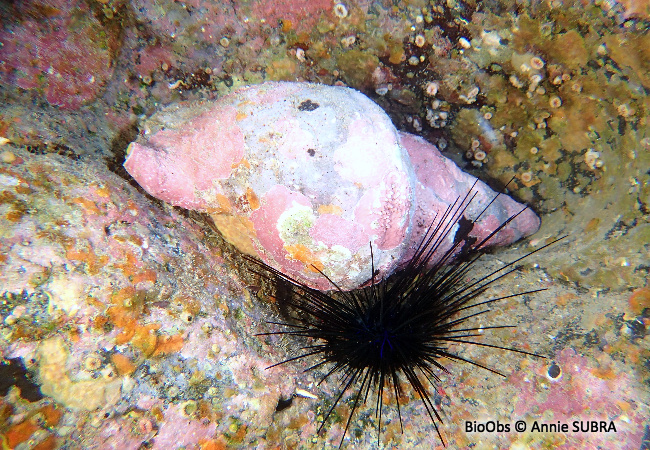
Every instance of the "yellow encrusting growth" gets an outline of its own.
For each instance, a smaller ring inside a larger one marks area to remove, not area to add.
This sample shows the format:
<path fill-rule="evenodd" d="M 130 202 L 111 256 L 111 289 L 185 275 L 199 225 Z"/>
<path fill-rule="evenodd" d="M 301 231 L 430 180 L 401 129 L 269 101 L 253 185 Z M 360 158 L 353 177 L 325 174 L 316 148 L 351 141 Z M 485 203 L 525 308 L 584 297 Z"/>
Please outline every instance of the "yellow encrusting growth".
<path fill-rule="evenodd" d="M 74 381 L 66 369 L 66 363 L 69 355 L 69 351 L 62 337 L 57 336 L 41 342 L 36 353 L 36 358 L 38 362 L 38 377 L 41 384 L 41 392 L 45 395 L 53 398 L 67 408 L 90 411 L 115 404 L 120 399 L 122 380 L 112 371 L 107 371 L 105 376 L 89 380 Z"/>
<path fill-rule="evenodd" d="M 226 240 L 244 253 L 257 257 L 257 252 L 253 244 L 253 240 L 256 239 L 256 233 L 252 222 L 249 218 L 234 215 L 224 214 L 212 214 L 211 216 L 216 226 Z"/>

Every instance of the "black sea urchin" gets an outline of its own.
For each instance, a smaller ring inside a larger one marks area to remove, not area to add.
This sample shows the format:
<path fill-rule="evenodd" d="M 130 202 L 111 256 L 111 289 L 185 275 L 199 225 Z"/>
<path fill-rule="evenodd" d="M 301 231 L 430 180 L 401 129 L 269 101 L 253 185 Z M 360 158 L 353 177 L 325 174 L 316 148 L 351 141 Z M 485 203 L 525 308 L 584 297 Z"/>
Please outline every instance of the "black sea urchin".
<path fill-rule="evenodd" d="M 468 319 L 487 313 L 489 304 L 502 300 L 542 291 L 537 289 L 476 302 L 477 298 L 493 283 L 519 268 L 516 263 L 553 243 L 548 244 L 484 276 L 473 277 L 471 270 L 484 253 L 487 242 L 499 232 L 519 214 L 512 216 L 481 242 L 470 236 L 473 226 L 487 208 L 476 219 L 466 219 L 465 213 L 474 196 L 471 190 L 464 198 L 460 198 L 433 221 L 412 259 L 399 272 L 380 284 L 372 278 L 370 287 L 348 292 L 341 290 L 333 282 L 334 292 L 324 292 L 313 289 L 253 258 L 246 259 L 266 270 L 259 274 L 293 288 L 294 292 L 283 302 L 293 314 L 293 323 L 269 322 L 287 329 L 261 335 L 288 335 L 310 338 L 312 343 L 302 349 L 302 354 L 269 367 L 312 356 L 320 359 L 306 371 L 326 365 L 330 366 L 318 384 L 335 374 L 340 376 L 340 390 L 318 431 L 322 429 L 348 389 L 356 390 L 341 442 L 348 430 L 355 410 L 361 402 L 365 403 L 372 389 L 376 397 L 376 412 L 380 429 L 384 390 L 392 390 L 395 395 L 400 426 L 402 422 L 399 401 L 406 381 L 421 399 L 440 439 L 444 443 L 438 424 L 442 419 L 432 400 L 431 390 L 441 381 L 436 371 L 450 372 L 442 363 L 443 359 L 465 362 L 505 377 L 501 372 L 461 356 L 448 348 L 448 344 L 473 345 L 509 351 L 539 357 L 543 356 L 518 349 L 480 342 L 475 339 L 485 330 L 515 327 L 511 325 L 473 327 L 467 323 Z M 432 257 L 453 236 L 453 243 L 439 260 L 432 261 Z"/>

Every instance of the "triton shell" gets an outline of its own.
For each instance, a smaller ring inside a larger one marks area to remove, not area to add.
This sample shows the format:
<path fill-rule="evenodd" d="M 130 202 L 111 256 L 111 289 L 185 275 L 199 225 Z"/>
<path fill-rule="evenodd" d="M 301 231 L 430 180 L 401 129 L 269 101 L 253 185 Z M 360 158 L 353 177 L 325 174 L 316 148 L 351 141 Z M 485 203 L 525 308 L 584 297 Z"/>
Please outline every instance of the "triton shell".
<path fill-rule="evenodd" d="M 422 225 L 457 197 L 466 193 L 475 180 L 441 155 L 434 146 L 419 138 L 397 131 L 384 111 L 367 97 L 354 89 L 307 83 L 270 82 L 244 88 L 217 100 L 167 108 L 150 119 L 141 137 L 129 146 L 125 168 L 148 193 L 171 204 L 208 213 L 226 239 L 245 253 L 256 256 L 284 273 L 318 289 L 333 289 L 332 284 L 319 271 L 342 289 L 355 289 L 371 279 L 371 242 L 377 279 L 390 274 L 421 238 Z M 499 196 L 475 231 L 485 236 L 509 216 L 523 207 L 506 196 Z M 540 220 L 530 211 L 525 211 L 493 240 L 495 244 L 506 244 L 536 231 Z M 484 205 L 497 195 L 482 182 L 478 182 L 476 205 Z"/>

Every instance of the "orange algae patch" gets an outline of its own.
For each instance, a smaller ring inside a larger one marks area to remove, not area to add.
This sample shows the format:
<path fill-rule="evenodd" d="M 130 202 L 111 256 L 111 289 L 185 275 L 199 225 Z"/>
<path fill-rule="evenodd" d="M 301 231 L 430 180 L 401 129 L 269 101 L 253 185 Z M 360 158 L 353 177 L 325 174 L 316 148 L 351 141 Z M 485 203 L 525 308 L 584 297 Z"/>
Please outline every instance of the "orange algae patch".
<path fill-rule="evenodd" d="M 60 420 L 63 415 L 63 411 L 55 406 L 56 405 L 49 404 L 40 409 L 40 413 L 44 416 L 44 422 L 45 426 L 50 427 L 56 426 Z"/>
<path fill-rule="evenodd" d="M 650 308 L 650 288 L 644 287 L 635 290 L 629 298 L 628 303 L 630 307 L 632 312 L 637 315 L 641 314 L 645 308 Z"/>
<path fill-rule="evenodd" d="M 82 250 L 78 250 L 71 244 L 66 245 L 66 257 L 71 260 L 84 262 L 86 265 L 86 272 L 90 275 L 96 275 L 103 266 L 109 261 L 109 257 L 105 255 L 98 257 L 91 248 L 86 251 Z"/>
<path fill-rule="evenodd" d="M 145 325 L 137 325 L 133 328 L 128 330 L 125 329 L 121 334 L 116 337 L 116 342 L 119 346 L 118 338 L 123 343 L 130 341 L 132 346 L 142 351 L 145 355 L 149 356 L 153 354 L 156 348 L 158 339 L 156 332 L 161 326 L 157 324 L 149 324 Z"/>
<path fill-rule="evenodd" d="M 320 205 L 318 208 L 318 213 L 321 214 L 326 214 L 341 215 L 343 211 L 341 207 L 337 205 L 330 204 L 328 205 Z"/>
<path fill-rule="evenodd" d="M 133 276 L 137 267 L 139 261 L 133 253 L 129 252 L 125 254 L 126 258 L 126 263 L 119 263 L 113 265 L 122 271 L 125 276 L 129 277 Z"/>
<path fill-rule="evenodd" d="M 218 204 L 218 205 L 209 208 L 205 211 L 209 214 L 230 214 L 232 210 L 232 206 L 230 201 L 226 195 L 220 194 L 215 194 L 214 198 Z"/>
<path fill-rule="evenodd" d="M 133 298 L 136 294 L 136 290 L 132 285 L 127 287 L 123 288 L 116 292 L 111 296 L 111 303 L 118 305 L 123 305 L 127 299 Z"/>
<path fill-rule="evenodd" d="M 24 212 L 20 211 L 11 211 L 5 215 L 6 220 L 10 221 L 15 223 L 20 221 L 25 214 Z"/>
<path fill-rule="evenodd" d="M 93 214 L 98 214 L 100 211 L 95 202 L 92 201 L 85 198 L 79 197 L 72 199 L 72 203 L 77 204 L 83 207 L 86 211 L 87 212 Z"/>
<path fill-rule="evenodd" d="M 47 438 L 32 448 L 32 450 L 53 450 L 59 447 L 59 443 L 57 438 L 53 435 L 49 435 Z"/>
<path fill-rule="evenodd" d="M 99 196 L 104 198 L 108 198 L 110 194 L 110 190 L 108 188 L 104 187 L 100 188 L 95 189 L 95 193 Z"/>
<path fill-rule="evenodd" d="M 28 440 L 32 435 L 36 431 L 41 429 L 29 419 L 10 428 L 5 434 L 6 442 L 7 447 L 11 449 L 15 448 L 19 444 Z"/>
<path fill-rule="evenodd" d="M 113 295 L 112 302 L 117 305 L 109 307 L 106 312 L 108 320 L 97 318 L 94 326 L 100 328 L 108 322 L 112 323 L 117 327 L 122 329 L 115 339 L 116 345 L 123 345 L 129 343 L 135 348 L 140 350 L 146 356 L 166 354 L 176 352 L 182 348 L 183 340 L 181 335 L 159 336 L 157 332 L 160 328 L 160 324 L 147 324 L 143 325 L 138 323 L 138 312 L 123 305 L 131 298 L 137 295 L 134 288 L 130 287 L 121 290 Z M 122 370 L 129 371 L 129 362 L 118 355 L 116 364 L 122 364 Z"/>
<path fill-rule="evenodd" d="M 155 356 L 172 353 L 180 350 L 183 345 L 183 339 L 181 334 L 171 336 L 167 335 L 159 336 L 156 331 L 160 329 L 160 324 L 149 324 L 143 325 L 135 324 L 134 326 L 126 328 L 116 337 L 116 344 L 121 345 L 129 343 L 135 348 L 139 349 L 145 356 Z M 128 369 L 125 365 L 124 369 Z"/>
<path fill-rule="evenodd" d="M 135 330 L 134 327 L 126 327 L 127 324 L 122 325 L 115 323 L 116 326 L 125 328 L 120 334 L 116 336 L 115 340 L 117 345 L 122 345 L 128 343 L 132 339 L 135 334 Z M 112 310 L 107 313 L 111 314 Z M 119 322 L 118 320 L 113 322 Z"/>
<path fill-rule="evenodd" d="M 234 169 L 240 166 L 242 166 L 248 169 L 252 168 L 251 167 L 251 165 L 249 162 L 246 158 L 242 158 L 240 161 L 232 164 L 231 167 L 232 168 Z"/>
<path fill-rule="evenodd" d="M 604 368 L 599 368 L 591 369 L 590 372 L 595 376 L 601 379 L 607 380 L 611 380 L 616 378 L 616 374 L 614 372 L 611 368 L 612 367 L 606 367 Z"/>
<path fill-rule="evenodd" d="M 221 297 L 217 296 L 219 295 L 214 295 L 213 297 L 217 303 L 219 309 L 223 311 L 224 315 L 229 313 L 229 309 L 228 304 L 226 301 L 221 301 Z"/>
<path fill-rule="evenodd" d="M 135 284 L 145 281 L 149 281 L 153 283 L 157 280 L 157 275 L 155 271 L 150 269 L 146 269 L 133 276 L 132 282 Z"/>
<path fill-rule="evenodd" d="M 291 20 L 287 19 L 283 19 L 282 22 L 282 31 L 283 33 L 287 33 L 293 29 L 293 24 Z"/>
<path fill-rule="evenodd" d="M 300 261 L 307 265 L 308 268 L 314 272 L 323 271 L 324 265 L 316 256 L 312 251 L 305 246 L 301 244 L 297 244 L 295 245 L 284 245 L 285 250 L 289 253 L 290 258 Z"/>
<path fill-rule="evenodd" d="M 643 354 L 643 350 L 635 345 L 628 344 L 624 346 L 623 350 L 625 355 L 626 355 L 626 359 L 635 364 L 637 364 L 641 361 Z"/>
<path fill-rule="evenodd" d="M 16 196 L 11 191 L 7 190 L 2 190 L 4 191 L 0 191 L 0 204 L 2 204 L 12 202 L 16 200 Z"/>
<path fill-rule="evenodd" d="M 104 330 L 109 321 L 108 317 L 104 315 L 99 315 L 92 320 L 92 324 L 94 329 L 101 332 L 103 330 Z M 100 304 L 93 304 L 93 306 L 97 306 L 98 307 L 102 305 Z"/>
<path fill-rule="evenodd" d="M 128 200 L 127 204 L 127 208 L 130 212 L 135 213 L 137 213 L 139 209 L 137 205 L 132 200 Z"/>
<path fill-rule="evenodd" d="M 160 422 L 164 420 L 164 414 L 162 410 L 159 406 L 154 406 L 151 410 L 151 412 L 156 421 Z"/>
<path fill-rule="evenodd" d="M 119 291 L 113 295 L 111 301 L 117 306 L 112 306 L 107 309 L 106 314 L 110 322 L 114 324 L 116 327 L 123 328 L 122 332 L 116 337 L 117 345 L 126 343 L 130 341 L 136 333 L 137 321 L 137 312 L 123 305 L 127 304 L 129 300 L 137 294 L 133 287 L 127 287 Z M 96 324 L 99 324 L 100 320 L 96 320 Z"/>
<path fill-rule="evenodd" d="M 618 400 L 614 403 L 621 409 L 621 411 L 625 412 L 630 411 L 631 407 L 630 403 L 627 402 L 622 400 Z"/>
<path fill-rule="evenodd" d="M 148 281 L 155 282 L 157 279 L 157 275 L 155 271 L 150 269 L 139 269 L 140 261 L 133 252 L 126 252 L 126 263 L 115 264 L 115 267 L 121 270 L 125 276 L 127 276 L 132 283 L 136 284 L 143 281 Z"/>
<path fill-rule="evenodd" d="M 133 236 L 129 236 L 128 240 L 130 242 L 138 247 L 140 247 L 142 246 L 144 242 L 142 238 L 141 237 L 132 235 Z"/>
<path fill-rule="evenodd" d="M 15 187 L 16 192 L 20 194 L 28 194 L 32 193 L 32 189 L 27 185 L 25 184 L 21 184 Z"/>
<path fill-rule="evenodd" d="M 199 441 L 200 449 L 201 450 L 226 450 L 227 446 L 220 437 L 219 439 L 206 441 L 202 440 Z"/>
<path fill-rule="evenodd" d="M 245 425 L 241 425 L 237 430 L 235 434 L 232 436 L 231 440 L 234 442 L 243 442 L 244 439 L 246 435 L 247 430 L 247 426 Z"/>
<path fill-rule="evenodd" d="M 111 361 L 120 376 L 127 375 L 131 375 L 135 371 L 136 367 L 130 359 L 126 356 L 120 353 L 115 353 L 111 355 Z"/>
<path fill-rule="evenodd" d="M 257 210 L 260 206 L 260 202 L 257 196 L 253 190 L 249 187 L 248 186 L 246 193 L 246 198 L 248 202 L 251 209 L 253 210 Z"/>
<path fill-rule="evenodd" d="M 598 218 L 592 218 L 587 224 L 585 227 L 585 232 L 591 232 L 597 229 L 597 228 L 600 223 L 600 219 Z"/>
<path fill-rule="evenodd" d="M 168 354 L 180 351 L 183 346 L 183 338 L 181 334 L 173 335 L 160 336 L 157 343 L 156 347 L 153 353 L 153 356 Z"/>

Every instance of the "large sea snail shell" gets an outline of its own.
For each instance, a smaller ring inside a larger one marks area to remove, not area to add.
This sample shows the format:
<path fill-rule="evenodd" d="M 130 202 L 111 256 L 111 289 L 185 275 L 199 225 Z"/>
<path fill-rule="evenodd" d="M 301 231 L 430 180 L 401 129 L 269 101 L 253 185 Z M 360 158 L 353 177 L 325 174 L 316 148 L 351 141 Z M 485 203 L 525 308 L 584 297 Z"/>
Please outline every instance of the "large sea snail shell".
<path fill-rule="evenodd" d="M 291 82 L 271 82 L 243 88 L 218 100 L 168 108 L 153 116 L 137 141 L 130 144 L 124 167 L 148 193 L 171 204 L 208 213 L 226 239 L 243 252 L 256 256 L 286 274 L 315 288 L 326 290 L 334 287 L 319 271 L 343 289 L 355 289 L 371 279 L 371 242 L 377 280 L 391 273 L 421 240 L 422 234 L 436 213 L 442 211 L 459 196 L 464 196 L 476 180 L 440 154 L 434 146 L 417 137 L 397 131 L 384 111 L 366 96 L 350 88 Z M 476 236 L 485 236 L 509 216 L 521 210 L 523 206 L 501 194 L 473 228 Z M 532 211 L 527 210 L 491 240 L 492 244 L 507 244 L 536 231 L 541 221 Z M 475 217 L 496 194 L 479 180 L 474 189 L 477 195 L 466 214 Z"/>

